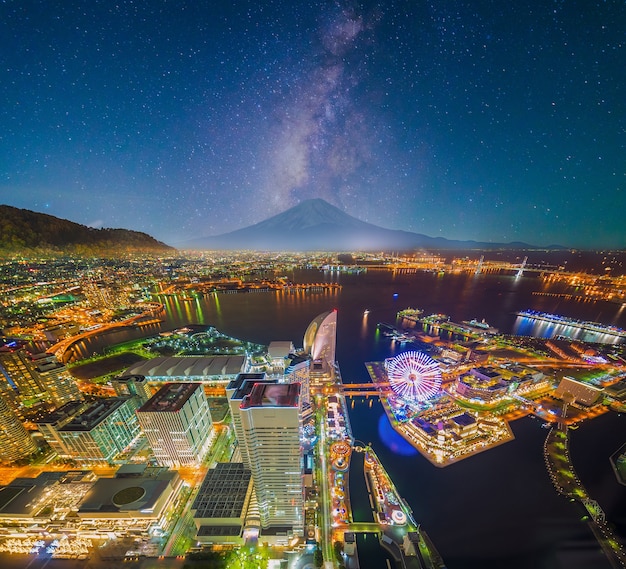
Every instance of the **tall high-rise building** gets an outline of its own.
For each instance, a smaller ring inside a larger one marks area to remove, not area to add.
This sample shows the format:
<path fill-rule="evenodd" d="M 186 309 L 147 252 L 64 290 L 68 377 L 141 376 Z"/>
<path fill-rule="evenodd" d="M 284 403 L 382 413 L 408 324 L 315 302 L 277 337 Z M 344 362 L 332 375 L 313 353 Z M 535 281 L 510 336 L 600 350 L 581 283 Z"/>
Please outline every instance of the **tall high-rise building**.
<path fill-rule="evenodd" d="M 165 385 L 137 410 L 137 415 L 141 427 L 151 447 L 158 464 L 171 467 L 196 465 L 201 463 L 210 448 L 212 421 L 207 400 L 202 383 L 170 383 Z"/>
<path fill-rule="evenodd" d="M 34 368 L 34 373 L 37 381 L 45 391 L 45 398 L 56 407 L 59 407 L 70 401 L 83 399 L 83 396 L 79 389 L 75 380 L 71 375 L 64 364 L 60 363 L 54 355 L 43 353 L 31 355 Z"/>
<path fill-rule="evenodd" d="M 311 358 L 312 362 L 310 370 L 310 377 L 312 381 L 317 383 L 334 378 L 335 372 L 336 331 L 337 321 L 337 310 L 323 313 L 318 316 L 311 322 L 306 331 L 304 336 L 303 343 L 304 350 Z"/>
<path fill-rule="evenodd" d="M 70 452 L 65 444 L 62 436 L 60 432 L 62 428 L 73 420 L 77 416 L 89 408 L 90 402 L 75 400 L 67 403 L 46 416 L 37 423 L 37 428 L 51 448 L 61 457 L 70 457 Z"/>
<path fill-rule="evenodd" d="M 241 404 L 241 420 L 246 448 L 249 458 L 260 515 L 262 529 L 280 533 L 302 534 L 303 525 L 303 487 L 300 440 L 300 384 L 256 383 Z"/>
<path fill-rule="evenodd" d="M 4 381 L 15 390 L 21 403 L 29 405 L 38 402 L 46 402 L 55 407 L 59 407 L 71 400 L 82 399 L 82 395 L 65 365 L 59 362 L 54 355 L 45 353 L 33 354 L 22 348 L 16 350 L 0 349 L 0 375 L 4 376 Z"/>
<path fill-rule="evenodd" d="M 277 383 L 276 379 L 267 380 L 265 373 L 240 373 L 235 380 L 233 380 L 226 386 L 226 394 L 227 396 L 236 438 L 241 456 L 241 460 L 246 468 L 251 469 L 250 458 L 247 451 L 241 419 L 241 405 L 245 397 L 249 395 L 256 383 Z"/>
<path fill-rule="evenodd" d="M 35 452 L 37 448 L 33 440 L 20 421 L 15 413 L 7 403 L 5 399 L 0 394 L 0 461 L 5 462 L 12 462 L 26 458 Z"/>
<path fill-rule="evenodd" d="M 45 395 L 45 390 L 38 382 L 33 371 L 34 367 L 28 353 L 25 349 L 21 348 L 15 350 L 11 349 L 3 348 L 0 351 L 0 375 L 4 376 L 4 380 L 14 389 L 18 392 L 20 398 L 27 399 L 43 399 Z"/>

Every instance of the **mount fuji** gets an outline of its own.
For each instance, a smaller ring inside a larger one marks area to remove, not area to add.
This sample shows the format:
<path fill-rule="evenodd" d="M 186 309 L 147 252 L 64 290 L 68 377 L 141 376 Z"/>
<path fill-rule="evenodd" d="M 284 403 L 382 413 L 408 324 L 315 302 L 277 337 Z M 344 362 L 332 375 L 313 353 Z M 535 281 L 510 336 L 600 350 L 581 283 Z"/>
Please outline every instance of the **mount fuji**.
<path fill-rule="evenodd" d="M 505 244 L 483 242 L 450 240 L 440 237 L 433 238 L 422 234 L 384 228 L 359 220 L 320 198 L 306 200 L 291 208 L 256 224 L 217 236 L 197 238 L 178 245 L 179 248 L 191 249 L 238 250 L 246 249 L 255 250 L 311 251 L 315 250 L 338 251 L 349 251 L 408 250 L 420 248 L 433 249 L 484 249 L 505 248 L 510 249 L 533 248 L 527 244 L 519 242 Z"/>

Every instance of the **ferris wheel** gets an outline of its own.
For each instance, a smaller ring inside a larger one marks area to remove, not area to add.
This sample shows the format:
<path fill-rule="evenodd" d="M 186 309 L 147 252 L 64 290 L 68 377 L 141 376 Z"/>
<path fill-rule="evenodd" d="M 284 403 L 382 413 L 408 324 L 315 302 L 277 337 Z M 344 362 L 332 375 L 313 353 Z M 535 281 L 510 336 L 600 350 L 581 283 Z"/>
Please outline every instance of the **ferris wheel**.
<path fill-rule="evenodd" d="M 421 402 L 430 398 L 438 392 L 441 385 L 441 371 L 438 363 L 423 352 L 409 351 L 400 354 L 388 362 L 387 371 L 391 388 L 399 396 L 408 401 L 415 402 Z"/>

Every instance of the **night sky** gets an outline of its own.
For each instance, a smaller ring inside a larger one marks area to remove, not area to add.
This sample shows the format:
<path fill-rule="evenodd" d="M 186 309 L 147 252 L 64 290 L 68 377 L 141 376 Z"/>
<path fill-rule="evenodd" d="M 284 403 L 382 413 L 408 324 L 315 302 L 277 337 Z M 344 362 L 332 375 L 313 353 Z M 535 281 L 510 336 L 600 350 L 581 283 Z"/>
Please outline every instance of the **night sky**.
<path fill-rule="evenodd" d="M 577 247 L 626 247 L 626 1 L 387 0 L 383 2 L 255 1 L 31 1 L 0 1 L 0 202 L 50 214 L 95 227 L 122 227 L 146 232 L 174 246 L 194 237 L 218 234 L 255 223 L 311 197 L 321 197 L 357 217 L 382 226 L 455 239 L 560 244 Z"/>

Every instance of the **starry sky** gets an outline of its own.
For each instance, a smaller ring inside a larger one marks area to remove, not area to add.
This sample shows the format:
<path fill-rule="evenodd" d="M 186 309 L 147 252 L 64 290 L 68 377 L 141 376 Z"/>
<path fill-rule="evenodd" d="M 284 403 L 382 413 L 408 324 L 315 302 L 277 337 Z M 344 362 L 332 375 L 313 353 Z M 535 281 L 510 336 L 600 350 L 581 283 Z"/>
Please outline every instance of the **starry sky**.
<path fill-rule="evenodd" d="M 583 248 L 626 248 L 626 3 L 622 0 L 462 0 L 308 1 L 235 0 L 231 2 L 136 0 L 0 0 L 0 202 L 50 214 L 95 227 L 119 227 L 144 231 L 174 246 L 196 237 L 219 234 L 255 223 L 309 198 L 320 197 L 359 218 L 381 226 L 450 238 L 505 242 L 520 240 L 539 245 L 558 244 Z"/>

